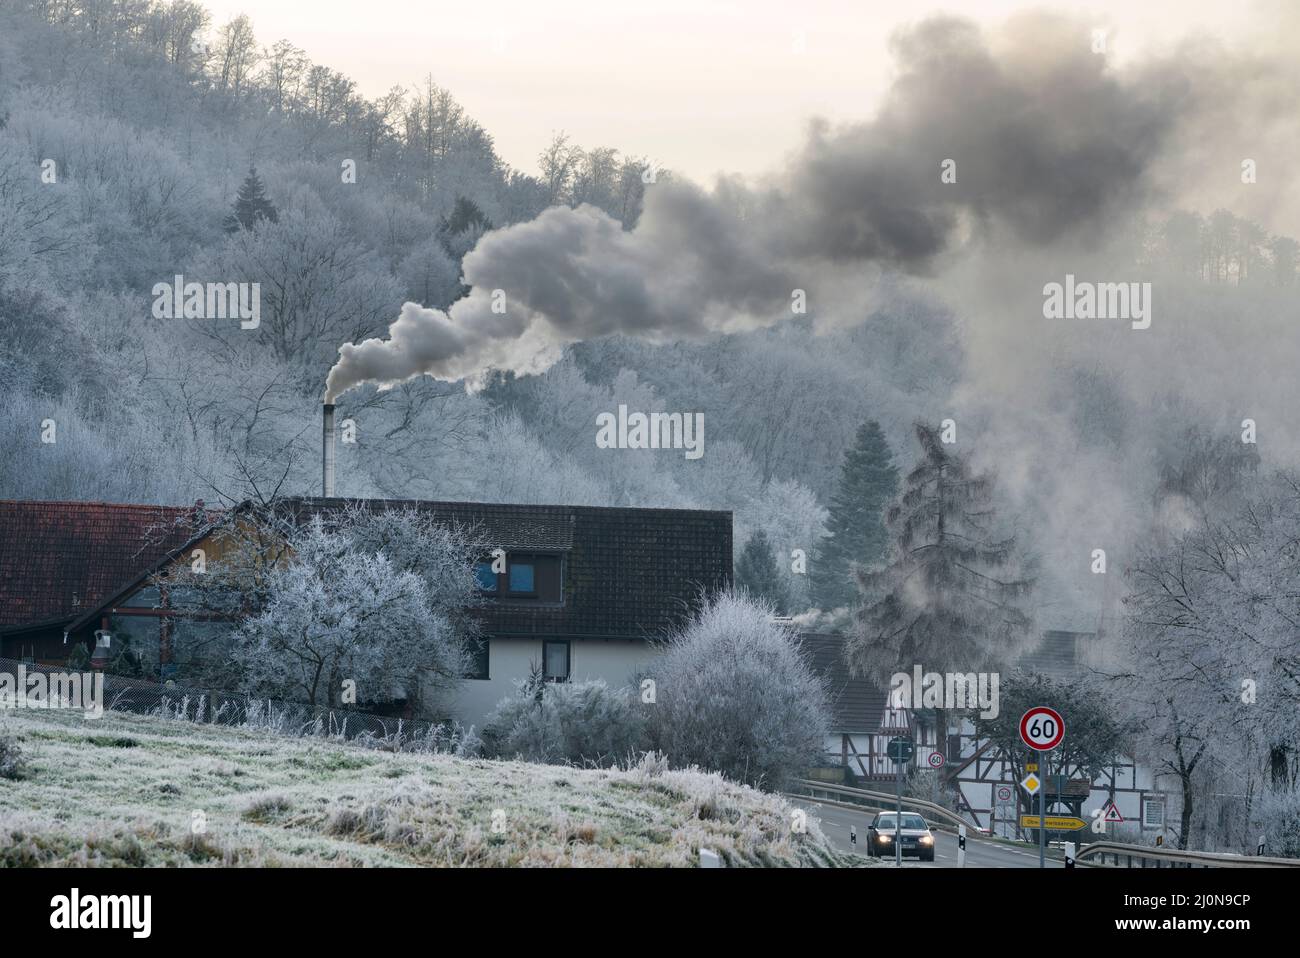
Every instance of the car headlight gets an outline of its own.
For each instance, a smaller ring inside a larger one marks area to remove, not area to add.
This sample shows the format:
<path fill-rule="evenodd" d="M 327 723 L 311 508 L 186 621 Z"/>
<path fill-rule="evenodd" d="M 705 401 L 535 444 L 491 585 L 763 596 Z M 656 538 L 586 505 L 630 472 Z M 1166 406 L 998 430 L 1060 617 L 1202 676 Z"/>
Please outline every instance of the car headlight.
<path fill-rule="evenodd" d="M 929 835 L 921 836 L 919 840 L 921 844 L 927 844 L 925 845 L 933 844 L 934 840 L 933 836 Z"/>
<path fill-rule="evenodd" d="M 888 834 L 880 833 L 879 837 L 882 842 L 888 842 L 892 841 L 892 836 Z"/>

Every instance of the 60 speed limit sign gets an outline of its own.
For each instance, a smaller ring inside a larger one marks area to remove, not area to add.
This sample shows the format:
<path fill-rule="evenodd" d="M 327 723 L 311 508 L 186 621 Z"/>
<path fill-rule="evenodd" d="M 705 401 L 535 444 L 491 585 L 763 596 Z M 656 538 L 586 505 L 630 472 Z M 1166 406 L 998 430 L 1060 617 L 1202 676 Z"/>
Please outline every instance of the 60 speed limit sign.
<path fill-rule="evenodd" d="M 1038 706 L 1027 711 L 1020 721 L 1019 729 L 1021 738 L 1028 747 L 1037 751 L 1047 751 L 1056 747 L 1063 740 L 1065 729 L 1063 719 L 1054 709 L 1044 706 Z"/>

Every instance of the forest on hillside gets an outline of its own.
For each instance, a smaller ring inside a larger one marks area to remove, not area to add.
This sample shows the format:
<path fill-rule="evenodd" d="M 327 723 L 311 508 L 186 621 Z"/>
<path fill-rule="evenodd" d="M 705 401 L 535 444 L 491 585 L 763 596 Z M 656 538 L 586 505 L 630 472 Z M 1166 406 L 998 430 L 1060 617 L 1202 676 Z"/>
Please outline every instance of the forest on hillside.
<path fill-rule="evenodd" d="M 406 301 L 443 310 L 463 294 L 461 260 L 486 233 L 533 219 L 549 207 L 592 204 L 632 231 L 648 189 L 673 175 L 614 147 L 572 144 L 559 130 L 531 170 L 511 169 L 496 155 L 491 137 L 430 74 L 374 99 L 285 39 L 261 36 L 246 16 L 218 24 L 193 0 L 11 0 L 0 5 L 0 376 L 5 412 L 0 421 L 0 497 L 183 503 L 318 492 L 321 387 L 341 344 L 384 334 Z M 341 398 L 338 417 L 356 423 L 356 442 L 339 445 L 338 492 L 349 496 L 733 509 L 737 553 L 761 532 L 796 614 L 814 602 L 818 555 L 837 523 L 835 497 L 862 477 L 841 475 L 861 428 L 873 421 L 903 475 L 917 456 L 912 424 L 956 415 L 966 436 L 981 433 L 994 416 L 970 369 L 988 343 L 973 343 L 981 312 L 909 276 L 886 271 L 863 302 L 830 318 L 813 308 L 784 322 L 695 341 L 658 342 L 616 335 L 567 346 L 562 359 L 539 376 L 498 375 L 481 391 L 421 376 L 387 391 L 364 385 Z M 1014 435 L 1033 434 L 1038 463 L 1030 470 L 987 443 L 987 466 L 1006 469 L 998 512 L 1050 566 L 1053 550 L 1078 550 L 1062 515 L 1111 502 L 1102 526 L 1134 537 L 1240 417 L 1233 403 L 1197 394 L 1201 378 L 1152 383 L 1085 350 L 1038 353 L 1047 376 L 1045 412 Z M 1249 315 L 1295 313 L 1297 245 L 1229 212 L 1180 210 L 1129 225 L 1111 252 L 1170 282 L 1166 311 L 1183 311 L 1198 330 L 1189 354 L 1217 357 L 1221 326 Z M 200 281 L 237 277 L 262 284 L 261 325 L 250 334 L 233 321 L 156 319 L 151 288 L 178 275 Z M 624 405 L 632 410 L 704 413 L 707 453 L 696 461 L 666 450 L 603 451 L 593 442 L 596 416 Z M 1065 495 L 1053 467 L 1064 448 L 1093 479 L 1112 466 L 1122 504 L 1073 486 Z M 794 549 L 812 557 L 812 576 L 791 569 Z M 1088 593 L 1078 605 L 1096 611 L 1098 596 Z M 1050 601 L 1071 606 L 1064 587 Z"/>

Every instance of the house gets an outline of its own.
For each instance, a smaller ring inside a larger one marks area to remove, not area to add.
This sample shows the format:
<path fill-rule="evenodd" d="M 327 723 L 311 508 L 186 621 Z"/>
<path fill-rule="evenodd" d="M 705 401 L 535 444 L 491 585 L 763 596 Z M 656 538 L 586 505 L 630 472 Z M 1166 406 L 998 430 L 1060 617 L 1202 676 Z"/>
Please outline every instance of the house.
<path fill-rule="evenodd" d="M 922 768 L 932 753 L 939 750 L 935 724 L 925 721 L 926 713 L 900 707 L 898 702 L 891 702 L 888 690 L 852 674 L 844 656 L 844 636 L 836 633 L 800 633 L 800 647 L 810 666 L 822 679 L 829 698 L 831 723 L 825 749 L 827 761 L 848 771 L 852 779 L 863 783 L 895 780 L 897 767 L 888 757 L 887 747 L 890 740 L 900 736 L 910 739 L 916 746 L 916 760 Z"/>
<path fill-rule="evenodd" d="M 729 586 L 732 572 L 732 521 L 730 512 L 715 511 L 382 500 L 364 501 L 302 497 L 281 501 L 297 522 L 357 503 L 373 509 L 413 508 L 475 530 L 491 549 L 504 551 L 504 569 L 495 572 L 488 556 L 478 569 L 484 604 L 477 612 L 486 638 L 468 680 L 462 683 L 452 713 L 463 722 L 481 724 L 484 715 L 536 666 L 553 682 L 601 678 L 614 685 L 627 684 L 654 654 L 651 641 L 686 621 L 702 594 Z M 0 502 L 0 656 L 59 665 L 67 660 L 73 641 L 92 646 L 97 632 L 129 641 L 150 676 L 183 682 L 172 653 L 196 630 L 221 627 L 221 623 L 178 619 L 153 583 L 157 572 L 213 544 L 212 530 L 231 515 L 201 507 L 183 508 L 67 502 Z"/>

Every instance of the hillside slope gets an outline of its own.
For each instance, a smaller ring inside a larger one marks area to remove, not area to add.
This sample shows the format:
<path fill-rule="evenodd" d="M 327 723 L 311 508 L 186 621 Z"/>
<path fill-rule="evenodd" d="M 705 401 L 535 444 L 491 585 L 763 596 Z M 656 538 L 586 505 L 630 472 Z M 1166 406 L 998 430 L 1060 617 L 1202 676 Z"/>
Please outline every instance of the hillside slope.
<path fill-rule="evenodd" d="M 792 835 L 789 803 L 699 772 L 601 771 L 374 751 L 340 743 L 112 713 L 90 722 L 77 712 L 0 712 L 0 737 L 9 736 L 20 745 L 28 768 L 19 781 L 0 779 L 0 864 L 7 866 L 343 865 L 348 866 L 695 866 L 700 846 L 714 849 L 732 866 L 835 866 L 849 863 L 830 848 L 812 822 L 806 835 Z"/>

